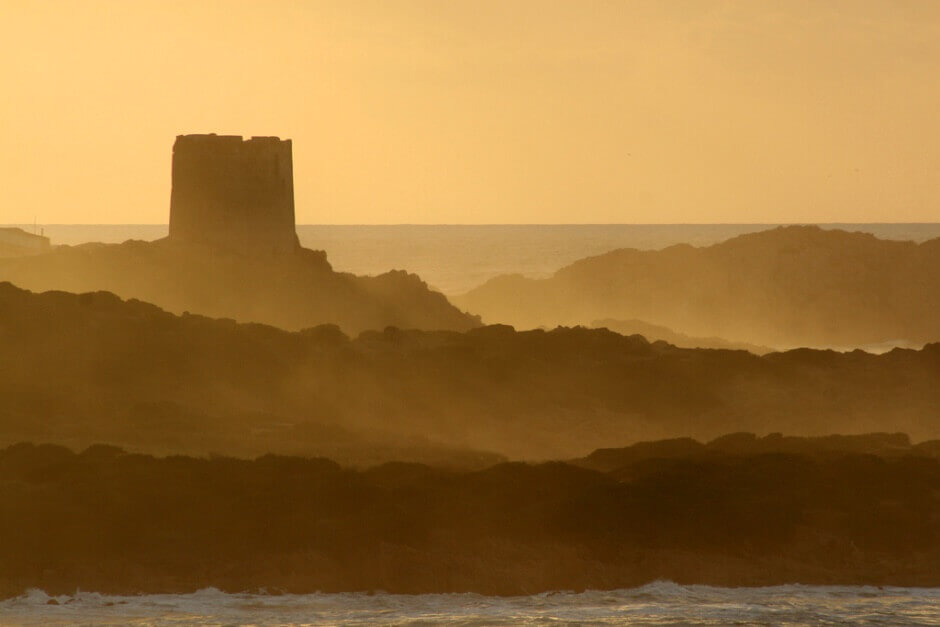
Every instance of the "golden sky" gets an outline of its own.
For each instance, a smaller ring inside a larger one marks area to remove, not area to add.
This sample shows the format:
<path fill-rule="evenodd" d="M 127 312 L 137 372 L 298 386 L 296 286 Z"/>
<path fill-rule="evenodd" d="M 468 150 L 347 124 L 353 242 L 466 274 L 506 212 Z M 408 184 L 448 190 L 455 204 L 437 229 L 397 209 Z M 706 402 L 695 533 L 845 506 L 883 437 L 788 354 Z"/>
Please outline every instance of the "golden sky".
<path fill-rule="evenodd" d="M 297 216 L 299 223 L 567 223 L 937 221 L 940 209 L 940 1 L 793 0 L 513 1 L 354 1 L 0 0 L 0 223 L 165 223 L 168 218 L 171 147 L 176 134 L 209 132 L 293 138 Z"/>

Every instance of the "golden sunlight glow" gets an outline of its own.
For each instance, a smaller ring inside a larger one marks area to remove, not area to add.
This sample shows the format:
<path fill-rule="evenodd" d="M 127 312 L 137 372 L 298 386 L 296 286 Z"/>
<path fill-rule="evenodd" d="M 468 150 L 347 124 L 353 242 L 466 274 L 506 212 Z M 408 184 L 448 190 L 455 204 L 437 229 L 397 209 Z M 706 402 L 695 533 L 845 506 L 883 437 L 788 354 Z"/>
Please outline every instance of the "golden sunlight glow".
<path fill-rule="evenodd" d="M 299 223 L 450 223 L 935 221 L 940 165 L 940 82 L 933 73 L 940 62 L 940 2 L 891 0 L 551 2 L 451 2 L 135 1 L 0 1 L 0 150 L 1 223 L 165 223 L 168 215 L 171 147 L 176 134 L 209 132 L 293 138 Z"/>

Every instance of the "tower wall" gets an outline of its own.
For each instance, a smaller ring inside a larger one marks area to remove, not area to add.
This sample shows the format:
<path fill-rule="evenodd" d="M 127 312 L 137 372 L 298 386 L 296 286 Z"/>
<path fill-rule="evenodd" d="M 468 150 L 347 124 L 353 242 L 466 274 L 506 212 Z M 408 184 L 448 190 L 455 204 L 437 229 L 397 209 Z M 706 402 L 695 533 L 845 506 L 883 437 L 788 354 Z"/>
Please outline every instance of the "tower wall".
<path fill-rule="evenodd" d="M 173 149 L 171 204 L 169 234 L 171 239 L 204 244 L 217 247 L 262 252 L 280 252 L 295 249 L 298 245 L 295 227 L 291 140 L 281 140 L 276 137 L 255 137 L 245 140 L 240 136 L 211 135 L 182 135 L 177 137 Z"/>

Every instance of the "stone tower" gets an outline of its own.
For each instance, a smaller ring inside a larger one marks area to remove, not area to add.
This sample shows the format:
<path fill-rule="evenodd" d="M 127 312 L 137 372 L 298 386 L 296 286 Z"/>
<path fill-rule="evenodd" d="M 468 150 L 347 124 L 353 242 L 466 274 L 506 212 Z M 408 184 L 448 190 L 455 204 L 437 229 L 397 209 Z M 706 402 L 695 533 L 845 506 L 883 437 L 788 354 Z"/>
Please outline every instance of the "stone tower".
<path fill-rule="evenodd" d="M 245 140 L 240 136 L 209 135 L 178 135 L 173 148 L 171 203 L 169 233 L 171 240 L 203 244 L 213 247 L 250 252 L 287 252 L 299 246 L 295 228 L 291 140 L 281 140 L 276 137 L 255 137 Z"/>

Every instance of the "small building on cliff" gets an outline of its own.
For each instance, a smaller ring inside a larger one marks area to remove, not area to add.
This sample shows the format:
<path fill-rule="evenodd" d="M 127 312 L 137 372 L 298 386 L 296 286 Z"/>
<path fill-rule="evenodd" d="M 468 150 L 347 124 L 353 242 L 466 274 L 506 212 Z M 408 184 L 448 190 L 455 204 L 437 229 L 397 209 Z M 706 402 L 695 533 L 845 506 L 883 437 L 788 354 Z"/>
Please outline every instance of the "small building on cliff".
<path fill-rule="evenodd" d="M 292 142 L 274 137 L 250 137 L 199 134 L 178 136 L 173 146 L 172 183 L 169 234 L 171 240 L 252 253 L 280 253 L 296 249 L 299 245 L 296 233 L 292 168 Z"/>

